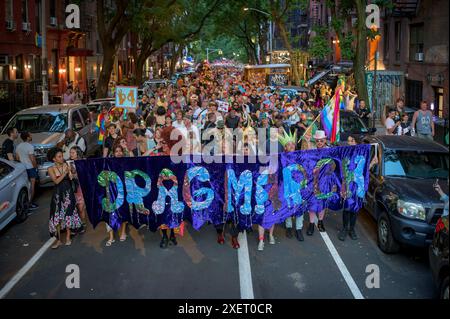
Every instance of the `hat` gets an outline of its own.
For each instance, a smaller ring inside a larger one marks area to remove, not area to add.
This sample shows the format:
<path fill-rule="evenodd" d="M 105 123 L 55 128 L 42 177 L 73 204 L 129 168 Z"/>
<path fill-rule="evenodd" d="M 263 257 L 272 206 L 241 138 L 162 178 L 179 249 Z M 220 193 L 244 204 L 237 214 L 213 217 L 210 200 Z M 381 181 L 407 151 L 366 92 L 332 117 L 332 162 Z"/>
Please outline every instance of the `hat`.
<path fill-rule="evenodd" d="M 218 120 L 220 121 L 217 121 L 216 127 L 220 129 L 224 128 L 225 127 L 224 122 L 223 120 Z"/>
<path fill-rule="evenodd" d="M 327 137 L 325 133 L 325 131 L 321 130 L 317 130 L 314 135 L 313 137 L 315 140 L 320 139 L 326 139 Z"/>

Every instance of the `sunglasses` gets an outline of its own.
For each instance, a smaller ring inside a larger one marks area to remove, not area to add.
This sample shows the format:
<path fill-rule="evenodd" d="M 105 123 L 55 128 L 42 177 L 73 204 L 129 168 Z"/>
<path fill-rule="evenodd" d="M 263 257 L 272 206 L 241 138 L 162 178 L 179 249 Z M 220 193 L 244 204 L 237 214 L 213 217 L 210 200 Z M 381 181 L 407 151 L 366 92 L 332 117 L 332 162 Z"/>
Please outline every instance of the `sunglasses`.
<path fill-rule="evenodd" d="M 325 140 L 319 139 L 315 141 L 317 142 L 315 143 L 325 143 Z"/>

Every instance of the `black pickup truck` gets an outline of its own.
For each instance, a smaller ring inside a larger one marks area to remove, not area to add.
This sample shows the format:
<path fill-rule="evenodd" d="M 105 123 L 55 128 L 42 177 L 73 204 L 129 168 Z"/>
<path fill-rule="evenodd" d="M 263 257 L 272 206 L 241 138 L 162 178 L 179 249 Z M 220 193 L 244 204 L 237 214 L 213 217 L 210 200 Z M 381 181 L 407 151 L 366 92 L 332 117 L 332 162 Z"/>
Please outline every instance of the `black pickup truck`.
<path fill-rule="evenodd" d="M 418 247 L 425 247 L 431 244 L 436 224 L 443 212 L 444 204 L 432 185 L 438 180 L 444 192 L 448 194 L 448 187 L 447 180 L 449 172 L 449 149 L 437 143 L 416 137 L 404 136 L 368 136 L 364 138 L 365 143 L 377 144 L 372 149 L 372 156 L 374 156 L 376 146 L 379 164 L 373 166 L 370 172 L 369 188 L 366 197 L 365 209 L 377 220 L 378 230 L 378 244 L 381 250 L 386 253 L 397 253 L 401 244 Z"/>

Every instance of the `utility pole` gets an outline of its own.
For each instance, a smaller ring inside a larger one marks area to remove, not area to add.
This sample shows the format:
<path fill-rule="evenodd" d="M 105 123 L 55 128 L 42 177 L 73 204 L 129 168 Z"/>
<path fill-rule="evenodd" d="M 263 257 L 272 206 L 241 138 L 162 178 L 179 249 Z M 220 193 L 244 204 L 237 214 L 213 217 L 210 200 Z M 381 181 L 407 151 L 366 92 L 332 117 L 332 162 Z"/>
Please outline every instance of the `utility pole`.
<path fill-rule="evenodd" d="M 41 20 L 42 18 L 41 25 L 42 31 L 41 44 L 42 50 L 41 59 L 42 81 L 42 101 L 43 106 L 48 106 L 49 102 L 48 79 L 48 69 L 47 48 L 47 44 L 46 35 L 47 31 L 46 29 L 47 25 L 46 20 L 47 15 L 46 14 L 46 0 L 41 0 Z"/>

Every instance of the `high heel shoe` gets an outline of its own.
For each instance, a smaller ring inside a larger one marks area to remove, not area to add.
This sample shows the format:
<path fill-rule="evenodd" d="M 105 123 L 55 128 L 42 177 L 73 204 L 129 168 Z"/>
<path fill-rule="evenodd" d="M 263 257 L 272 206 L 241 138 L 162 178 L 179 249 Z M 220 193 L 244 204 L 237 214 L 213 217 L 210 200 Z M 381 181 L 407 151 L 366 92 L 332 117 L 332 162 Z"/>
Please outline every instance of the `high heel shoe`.
<path fill-rule="evenodd" d="M 218 244 L 222 245 L 226 242 L 225 241 L 223 234 L 218 234 L 218 236 L 217 240 Z"/>
<path fill-rule="evenodd" d="M 234 249 L 239 249 L 240 247 L 240 245 L 238 241 L 237 237 L 232 237 L 232 245 Z"/>

